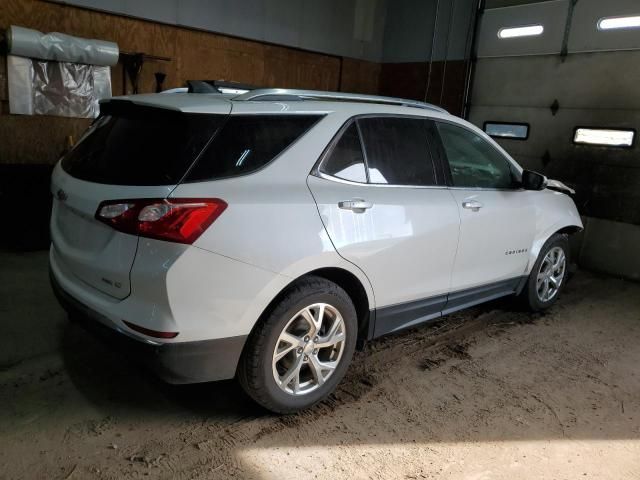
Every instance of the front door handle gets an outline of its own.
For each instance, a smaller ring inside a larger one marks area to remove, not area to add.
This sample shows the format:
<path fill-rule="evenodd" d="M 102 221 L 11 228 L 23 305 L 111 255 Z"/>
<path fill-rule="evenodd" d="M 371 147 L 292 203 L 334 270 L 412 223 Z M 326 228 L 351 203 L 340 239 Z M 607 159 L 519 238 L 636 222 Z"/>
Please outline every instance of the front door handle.
<path fill-rule="evenodd" d="M 340 201 L 337 206 L 341 209 L 350 210 L 356 213 L 364 213 L 366 209 L 372 208 L 373 204 L 362 199 L 354 199 L 347 201 Z"/>
<path fill-rule="evenodd" d="M 481 207 L 482 209 L 483 205 L 483 204 L 475 200 L 468 200 L 462 202 L 462 207 L 466 209 L 468 209 L 474 212 L 478 212 Z"/>

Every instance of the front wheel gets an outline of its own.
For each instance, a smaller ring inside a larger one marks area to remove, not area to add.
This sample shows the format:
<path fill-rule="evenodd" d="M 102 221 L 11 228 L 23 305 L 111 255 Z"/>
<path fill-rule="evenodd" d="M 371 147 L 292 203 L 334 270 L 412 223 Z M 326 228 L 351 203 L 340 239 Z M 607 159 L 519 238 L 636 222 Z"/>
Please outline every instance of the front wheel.
<path fill-rule="evenodd" d="M 345 373 L 355 350 L 357 331 L 357 318 L 355 309 L 349 295 L 336 284 L 320 277 L 307 277 L 288 290 L 273 310 L 255 330 L 249 338 L 238 369 L 238 378 L 245 391 L 257 402 L 268 409 L 278 413 L 290 413 L 307 408 L 327 397 L 335 388 Z"/>
<path fill-rule="evenodd" d="M 563 234 L 553 234 L 543 246 L 531 271 L 526 285 L 521 294 L 522 299 L 527 307 L 533 311 L 539 311 L 548 308 L 556 301 L 566 282 L 568 274 L 569 256 L 569 244 L 567 236 Z"/>

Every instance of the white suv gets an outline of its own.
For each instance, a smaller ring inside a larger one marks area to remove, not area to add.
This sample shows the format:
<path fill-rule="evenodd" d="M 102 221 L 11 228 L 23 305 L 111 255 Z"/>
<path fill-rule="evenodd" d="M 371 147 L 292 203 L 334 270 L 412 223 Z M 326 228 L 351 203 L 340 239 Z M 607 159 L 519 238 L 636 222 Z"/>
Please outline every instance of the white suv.
<path fill-rule="evenodd" d="M 323 92 L 273 89 L 252 91 L 239 95 L 179 93 L 128 96 L 103 102 L 100 116 L 72 151 L 63 157 L 53 172 L 50 268 L 53 287 L 64 306 L 136 347 L 163 378 L 174 384 L 238 378 L 248 394 L 265 407 L 281 413 L 303 409 L 325 398 L 342 379 L 358 343 L 441 317 L 448 313 L 504 295 L 519 294 L 533 310 L 545 308 L 555 301 L 566 280 L 569 253 L 567 235 L 583 228 L 579 215 L 562 185 L 523 169 L 483 131 L 435 106 L 407 100 Z"/>

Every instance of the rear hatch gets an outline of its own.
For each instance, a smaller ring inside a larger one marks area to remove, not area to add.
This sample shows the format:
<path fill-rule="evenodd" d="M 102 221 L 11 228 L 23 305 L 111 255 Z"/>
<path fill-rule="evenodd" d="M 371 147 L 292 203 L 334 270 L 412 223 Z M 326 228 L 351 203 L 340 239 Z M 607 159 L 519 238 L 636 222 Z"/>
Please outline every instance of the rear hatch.
<path fill-rule="evenodd" d="M 206 144 L 223 122 L 230 109 L 229 103 L 221 101 L 215 110 L 220 114 L 192 113 L 137 104 L 130 101 L 114 100 L 101 105 L 101 114 L 78 143 L 57 165 L 52 176 L 53 209 L 51 223 L 51 236 L 56 259 L 70 273 L 85 283 L 114 298 L 123 299 L 130 294 L 130 274 L 138 244 L 138 236 L 116 230 L 94 218 L 99 207 L 103 201 L 141 198 L 162 199 L 167 197 L 184 176 Z"/>

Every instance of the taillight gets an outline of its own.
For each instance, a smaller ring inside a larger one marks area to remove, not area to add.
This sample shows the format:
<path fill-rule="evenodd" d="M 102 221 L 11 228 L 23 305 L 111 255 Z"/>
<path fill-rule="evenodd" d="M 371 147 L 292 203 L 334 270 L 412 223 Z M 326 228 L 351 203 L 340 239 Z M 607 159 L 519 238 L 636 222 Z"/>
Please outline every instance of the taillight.
<path fill-rule="evenodd" d="M 145 237 L 187 244 L 192 244 L 220 215 L 227 208 L 227 203 L 220 199 L 202 199 L 180 198 L 178 199 L 141 199 L 105 201 L 100 204 L 95 215 L 96 219 L 122 232 Z"/>

